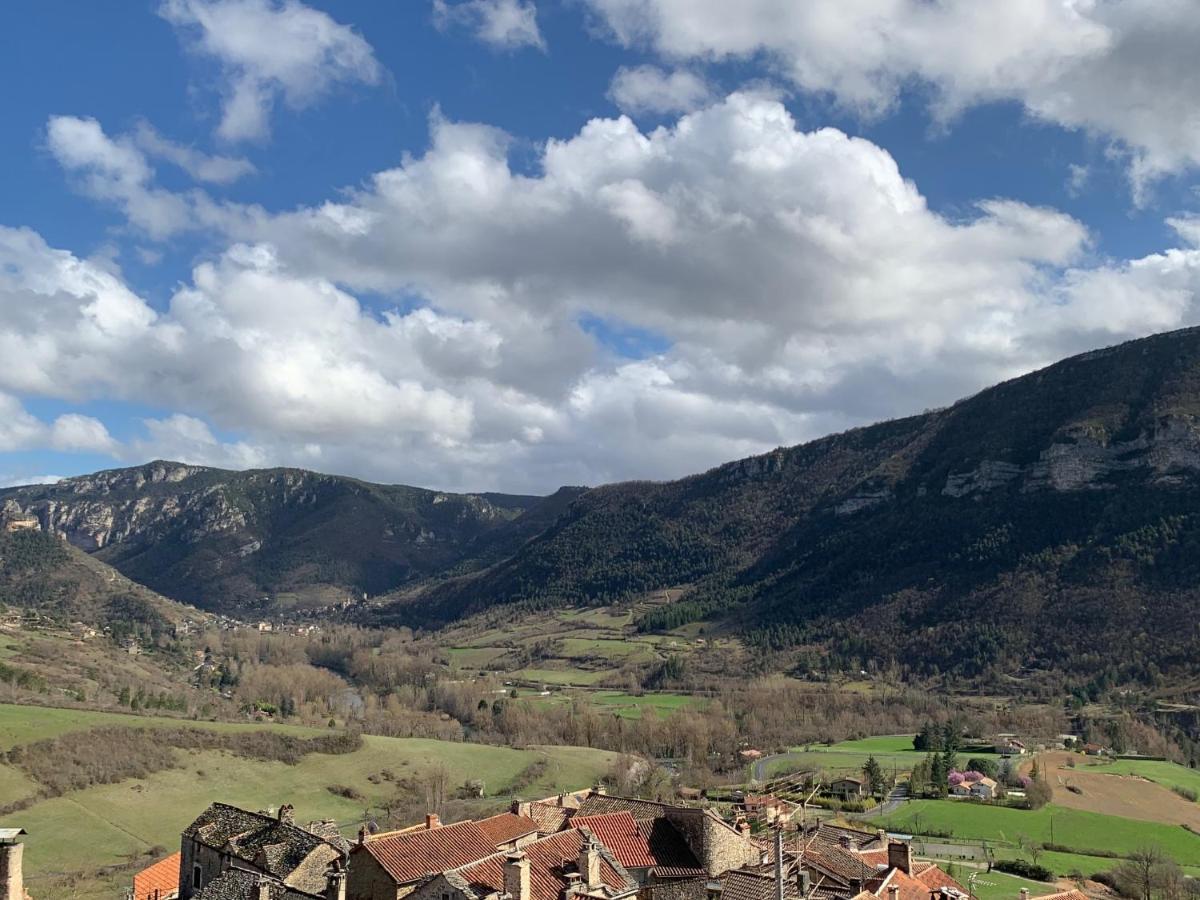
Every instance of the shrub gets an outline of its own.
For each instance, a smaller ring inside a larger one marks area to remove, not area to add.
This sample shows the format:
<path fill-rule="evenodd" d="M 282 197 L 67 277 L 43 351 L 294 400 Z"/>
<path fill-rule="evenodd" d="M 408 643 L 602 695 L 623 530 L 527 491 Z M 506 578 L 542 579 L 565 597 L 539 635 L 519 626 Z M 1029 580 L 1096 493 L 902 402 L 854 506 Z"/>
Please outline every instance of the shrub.
<path fill-rule="evenodd" d="M 994 863 L 993 868 L 1002 872 L 1036 881 L 1049 882 L 1054 880 L 1054 873 L 1045 866 L 1038 865 L 1019 859 L 1001 860 Z"/>

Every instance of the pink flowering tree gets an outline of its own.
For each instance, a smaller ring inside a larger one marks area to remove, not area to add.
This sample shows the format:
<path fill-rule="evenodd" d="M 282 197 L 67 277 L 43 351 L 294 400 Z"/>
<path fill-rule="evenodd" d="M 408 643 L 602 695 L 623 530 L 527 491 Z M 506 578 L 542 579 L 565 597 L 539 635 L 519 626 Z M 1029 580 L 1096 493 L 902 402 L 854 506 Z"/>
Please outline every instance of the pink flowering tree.
<path fill-rule="evenodd" d="M 980 772 L 971 770 L 964 773 L 964 778 L 965 782 L 974 783 L 979 781 L 986 777 Z"/>
<path fill-rule="evenodd" d="M 952 769 L 948 776 L 948 782 L 949 786 L 954 787 L 960 785 L 964 782 L 965 778 L 964 774 Z"/>

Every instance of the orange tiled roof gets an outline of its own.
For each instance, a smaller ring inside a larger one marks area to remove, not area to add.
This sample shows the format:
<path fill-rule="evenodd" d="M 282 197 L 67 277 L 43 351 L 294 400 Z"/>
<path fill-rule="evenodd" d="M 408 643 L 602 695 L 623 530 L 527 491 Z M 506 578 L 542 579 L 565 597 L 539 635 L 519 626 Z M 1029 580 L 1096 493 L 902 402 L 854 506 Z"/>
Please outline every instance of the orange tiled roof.
<path fill-rule="evenodd" d="M 560 900 L 568 884 L 567 874 L 574 872 L 583 841 L 583 833 L 575 828 L 529 844 L 521 849 L 530 863 L 530 888 L 531 900 Z M 504 889 L 505 854 L 495 854 L 485 859 L 458 869 L 454 874 L 463 879 L 477 896 L 486 896 Z M 620 871 L 601 855 L 600 880 L 615 895 L 631 895 L 637 890 L 637 884 L 625 871 Z"/>
<path fill-rule="evenodd" d="M 572 828 L 586 827 L 603 845 L 609 849 L 620 864 L 627 868 L 649 868 L 656 865 L 656 861 L 652 853 L 646 837 L 640 830 L 631 813 L 626 811 L 589 816 L 575 816 L 570 823 Z"/>
<path fill-rule="evenodd" d="M 1065 891 L 1044 895 L 1031 899 L 1033 900 L 1091 900 L 1086 893 L 1076 889 L 1072 889 Z"/>
<path fill-rule="evenodd" d="M 410 884 L 429 874 L 462 867 L 496 853 L 496 843 L 473 821 L 465 821 L 432 829 L 409 830 L 369 840 L 352 852 L 368 852 L 384 868 L 397 884 Z"/>
<path fill-rule="evenodd" d="M 497 846 L 515 841 L 519 838 L 538 833 L 539 824 L 529 817 L 520 816 L 510 812 L 506 812 L 477 822 L 480 828 L 493 842 Z"/>
<path fill-rule="evenodd" d="M 181 853 L 176 852 L 134 875 L 133 882 L 134 900 L 166 900 L 177 895 L 180 877 Z"/>

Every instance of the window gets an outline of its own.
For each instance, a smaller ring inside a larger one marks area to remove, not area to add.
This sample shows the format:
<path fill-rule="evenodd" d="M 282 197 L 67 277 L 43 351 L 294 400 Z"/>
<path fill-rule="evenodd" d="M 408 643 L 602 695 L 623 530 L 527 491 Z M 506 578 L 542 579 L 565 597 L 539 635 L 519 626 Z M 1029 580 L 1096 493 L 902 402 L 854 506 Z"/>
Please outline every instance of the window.
<path fill-rule="evenodd" d="M 193 869 L 192 887 L 198 891 L 202 886 L 203 876 L 201 866 L 197 864 Z"/>

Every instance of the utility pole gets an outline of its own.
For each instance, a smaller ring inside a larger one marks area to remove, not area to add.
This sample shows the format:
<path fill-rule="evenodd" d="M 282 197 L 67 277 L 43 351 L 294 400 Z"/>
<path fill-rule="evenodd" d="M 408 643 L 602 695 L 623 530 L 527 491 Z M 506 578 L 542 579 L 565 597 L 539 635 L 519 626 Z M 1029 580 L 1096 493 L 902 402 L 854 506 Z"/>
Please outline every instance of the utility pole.
<path fill-rule="evenodd" d="M 784 846 L 783 833 L 783 825 L 776 823 L 774 830 L 774 844 L 775 900 L 784 900 L 783 861 L 783 850 Z"/>

